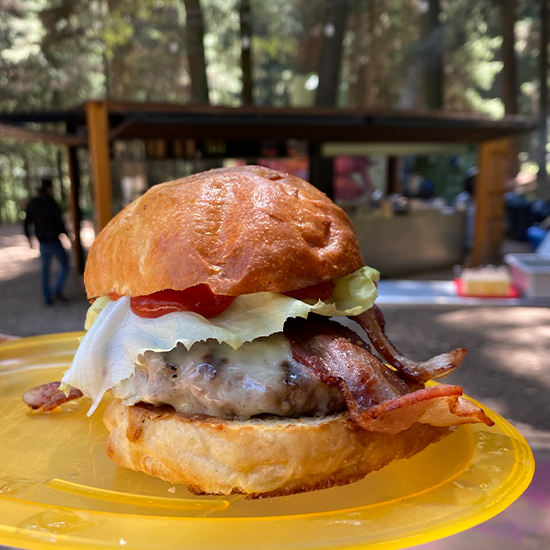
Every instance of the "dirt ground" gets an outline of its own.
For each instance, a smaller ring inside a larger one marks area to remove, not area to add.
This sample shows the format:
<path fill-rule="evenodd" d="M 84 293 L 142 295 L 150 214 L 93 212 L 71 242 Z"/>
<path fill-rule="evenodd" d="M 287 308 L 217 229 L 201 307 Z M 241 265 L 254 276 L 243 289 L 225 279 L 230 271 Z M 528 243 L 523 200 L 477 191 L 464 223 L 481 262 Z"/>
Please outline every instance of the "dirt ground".
<path fill-rule="evenodd" d="M 43 303 L 40 274 L 41 265 L 37 241 L 34 244 L 34 248 L 30 248 L 28 241 L 18 226 L 0 226 L 0 333 L 25 336 L 82 330 L 85 314 L 89 305 L 86 299 L 82 277 L 72 267 L 66 283 L 65 293 L 70 299 L 69 303 L 56 302 L 53 306 L 47 306 Z M 54 263 L 55 267 L 52 271 L 52 282 L 60 267 Z M 66 241 L 64 246 L 69 247 Z"/>

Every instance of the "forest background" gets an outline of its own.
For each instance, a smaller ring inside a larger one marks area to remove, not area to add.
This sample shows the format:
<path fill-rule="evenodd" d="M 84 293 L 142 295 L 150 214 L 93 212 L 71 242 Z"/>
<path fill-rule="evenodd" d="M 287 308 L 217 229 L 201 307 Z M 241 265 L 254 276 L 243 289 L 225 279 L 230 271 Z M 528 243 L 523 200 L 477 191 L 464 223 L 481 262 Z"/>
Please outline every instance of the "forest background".
<path fill-rule="evenodd" d="M 312 105 L 375 109 L 442 110 L 450 112 L 479 112 L 498 119 L 506 113 L 539 117 L 541 130 L 517 142 L 511 176 L 513 183 L 534 183 L 527 189 L 547 199 L 548 45 L 548 4 L 546 0 L 49 0 L 0 0 L 0 112 L 70 109 L 90 99 L 110 99 L 227 105 L 307 106 Z M 53 177 L 57 198 L 66 205 L 69 187 L 64 149 L 42 143 L 24 143 L 3 137 L 0 141 L 0 224 L 19 221 L 28 198 L 34 194 L 40 177 Z M 84 152 L 79 159 L 83 166 L 81 205 L 85 213 L 93 207 L 86 167 L 90 162 Z"/>

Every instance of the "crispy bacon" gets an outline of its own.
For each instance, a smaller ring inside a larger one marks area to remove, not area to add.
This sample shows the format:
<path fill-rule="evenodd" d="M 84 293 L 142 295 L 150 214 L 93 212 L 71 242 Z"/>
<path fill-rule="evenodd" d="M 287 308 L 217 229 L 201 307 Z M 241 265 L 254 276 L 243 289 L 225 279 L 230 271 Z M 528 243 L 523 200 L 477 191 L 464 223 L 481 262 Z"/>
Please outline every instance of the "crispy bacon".
<path fill-rule="evenodd" d="M 348 408 L 353 419 L 358 419 L 363 411 L 388 399 L 393 399 L 408 393 L 409 389 L 406 383 L 369 351 L 369 346 L 352 330 L 326 318 L 310 314 L 307 320 L 301 319 L 292 319 L 285 323 L 284 332 L 291 345 L 292 352 L 295 359 L 313 371 L 316 376 L 325 383 L 338 387 L 344 396 Z"/>
<path fill-rule="evenodd" d="M 358 424 L 365 429 L 390 433 L 397 433 L 409 427 L 415 422 L 437 426 L 453 426 L 465 423 L 484 423 L 491 426 L 495 423 L 485 415 L 484 411 L 462 396 L 462 387 L 451 385 L 436 385 L 412 392 L 396 399 L 386 401 L 365 411 L 362 415 Z"/>
<path fill-rule="evenodd" d="M 448 353 L 438 355 L 425 362 L 417 362 L 404 357 L 391 342 L 385 333 L 385 322 L 382 312 L 377 306 L 373 307 L 360 315 L 350 318 L 358 323 L 365 331 L 378 353 L 390 364 L 403 374 L 419 382 L 424 383 L 432 379 L 437 379 L 445 377 L 460 364 L 467 351 L 463 348 L 458 348 Z"/>
<path fill-rule="evenodd" d="M 58 406 L 64 403 L 80 397 L 83 395 L 81 391 L 71 386 L 68 397 L 64 392 L 59 389 L 60 382 L 56 381 L 33 387 L 24 394 L 23 399 L 26 404 L 33 409 L 45 412 L 53 410 Z"/>
<path fill-rule="evenodd" d="M 404 430 L 416 422 L 442 426 L 452 426 L 467 422 L 483 422 L 492 426 L 492 421 L 474 404 L 461 397 L 463 391 L 459 386 L 440 385 L 414 390 L 392 370 L 371 354 L 368 345 L 350 329 L 320 316 L 310 315 L 307 320 L 295 319 L 287 321 L 283 330 L 290 343 L 294 358 L 308 368 L 324 382 L 338 387 L 342 392 L 352 421 L 367 430 L 394 433 Z"/>

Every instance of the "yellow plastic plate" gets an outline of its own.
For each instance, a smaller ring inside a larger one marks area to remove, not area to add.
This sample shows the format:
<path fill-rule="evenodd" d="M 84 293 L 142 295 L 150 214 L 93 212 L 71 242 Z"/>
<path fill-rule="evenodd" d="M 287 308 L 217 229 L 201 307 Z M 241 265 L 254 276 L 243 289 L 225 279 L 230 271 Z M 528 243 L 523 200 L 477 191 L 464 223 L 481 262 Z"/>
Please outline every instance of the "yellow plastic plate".
<path fill-rule="evenodd" d="M 0 345 L 0 545 L 34 549 L 70 548 L 179 549 L 333 549 L 356 548 L 397 549 L 451 535 L 487 520 L 509 506 L 527 488 L 534 471 L 533 455 L 521 435 L 497 414 L 487 411 L 497 424 L 491 429 L 484 425 L 462 426 L 453 434 L 410 459 L 396 462 L 356 484 L 306 494 L 254 501 L 235 495 L 228 497 L 194 496 L 182 487 L 116 466 L 103 452 L 107 433 L 102 422 L 102 408 L 89 419 L 85 414 L 91 402 L 86 399 L 64 405 L 62 412 L 34 415 L 22 401 L 23 393 L 32 386 L 59 379 L 78 346 L 77 333 L 28 338 Z"/>

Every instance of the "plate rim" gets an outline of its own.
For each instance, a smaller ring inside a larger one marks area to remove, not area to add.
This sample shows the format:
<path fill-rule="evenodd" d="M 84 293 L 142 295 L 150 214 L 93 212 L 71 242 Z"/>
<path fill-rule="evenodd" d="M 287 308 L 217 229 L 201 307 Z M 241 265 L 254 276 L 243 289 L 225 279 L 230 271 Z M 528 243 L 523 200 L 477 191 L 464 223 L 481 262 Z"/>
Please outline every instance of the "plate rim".
<path fill-rule="evenodd" d="M 535 464 L 533 452 L 518 429 L 499 414 L 484 406 L 476 400 L 469 398 L 487 411 L 498 427 L 511 441 L 514 461 L 501 486 L 507 484 L 506 491 L 498 496 L 487 509 L 476 515 L 451 523 L 449 518 L 441 525 L 427 532 L 406 535 L 394 540 L 354 544 L 338 547 L 349 549 L 355 548 L 395 550 L 440 539 L 458 533 L 487 521 L 500 513 L 521 496 L 531 482 L 535 471 Z M 155 516 L 114 512 L 108 512 L 33 502 L 15 497 L 6 497 L 7 502 L 15 500 L 34 509 L 60 509 L 110 517 L 123 515 L 138 518 L 156 517 L 187 522 L 220 523 L 249 522 L 288 521 L 341 514 L 347 511 L 363 511 L 376 506 L 387 506 L 396 501 L 410 502 L 420 495 L 426 495 L 438 488 L 452 482 L 471 465 L 477 448 L 474 444 L 469 461 L 466 466 L 458 470 L 454 475 L 435 485 L 416 493 L 381 503 L 373 503 L 357 507 L 300 514 L 290 514 L 275 516 L 237 517 L 194 517 L 172 518 L 165 516 Z M 0 373 L 9 373 L 13 368 L 4 369 L 2 365 L 4 352 L 8 351 L 12 352 L 20 348 L 25 351 L 29 352 L 29 344 L 46 344 L 64 340 L 73 344 L 83 331 L 34 336 L 0 343 Z M 67 549 L 83 540 L 98 548 L 108 548 L 113 547 L 100 539 L 84 538 L 75 534 L 61 537 L 54 544 Z M 0 523 L 0 533 L 24 543 L 42 543 L 36 536 L 29 535 L 21 537 L 26 529 Z M 476 423 L 457 427 L 461 429 L 469 429 L 473 435 L 476 431 L 488 429 Z M 40 368 L 57 368 L 52 363 Z M 73 351 L 67 347 L 65 354 Z M 33 352 L 21 355 L 33 356 Z M 0 539 L 0 549 L 3 544 Z M 518 475 L 519 469 L 523 471 Z M 329 548 L 337 548 L 333 545 Z"/>

